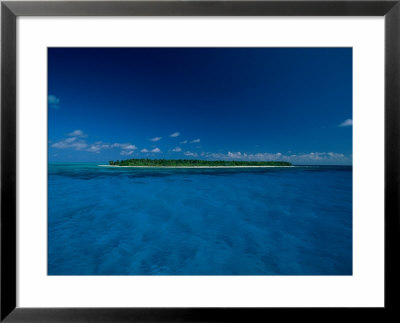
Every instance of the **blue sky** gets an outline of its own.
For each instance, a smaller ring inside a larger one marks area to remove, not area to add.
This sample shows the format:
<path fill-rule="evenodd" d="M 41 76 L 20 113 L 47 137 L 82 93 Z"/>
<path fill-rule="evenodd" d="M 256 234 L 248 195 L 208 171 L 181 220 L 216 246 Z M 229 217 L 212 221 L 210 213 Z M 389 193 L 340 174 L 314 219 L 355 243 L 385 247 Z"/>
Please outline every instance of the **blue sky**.
<path fill-rule="evenodd" d="M 352 164 L 352 48 L 346 48 L 48 48 L 48 133 L 50 162 L 96 162 L 132 158 L 151 158 L 239 160 L 284 160 L 299 164 Z"/>

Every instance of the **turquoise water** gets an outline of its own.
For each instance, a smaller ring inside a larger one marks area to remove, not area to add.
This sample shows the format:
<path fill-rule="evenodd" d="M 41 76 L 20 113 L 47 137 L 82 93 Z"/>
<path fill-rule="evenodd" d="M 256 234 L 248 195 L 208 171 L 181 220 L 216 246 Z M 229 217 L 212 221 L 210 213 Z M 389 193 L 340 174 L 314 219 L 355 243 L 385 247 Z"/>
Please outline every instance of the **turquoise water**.
<path fill-rule="evenodd" d="M 97 164 L 49 164 L 48 191 L 48 275 L 352 275 L 352 167 L 310 167 L 241 169 L 147 169 L 98 167 Z"/>

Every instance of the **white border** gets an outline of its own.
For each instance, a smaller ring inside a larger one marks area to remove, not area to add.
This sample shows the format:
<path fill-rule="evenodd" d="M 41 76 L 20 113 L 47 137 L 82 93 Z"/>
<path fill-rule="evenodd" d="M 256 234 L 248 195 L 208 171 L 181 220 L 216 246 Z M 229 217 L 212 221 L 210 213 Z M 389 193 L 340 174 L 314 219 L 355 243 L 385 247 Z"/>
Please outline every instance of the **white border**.
<path fill-rule="evenodd" d="M 239 307 L 300 306 L 383 306 L 384 196 L 383 174 L 384 120 L 384 27 L 383 18 L 327 18 L 215 17 L 211 18 L 159 17 L 124 18 L 18 17 L 18 24 L 18 196 L 18 307 L 91 307 L 208 306 Z M 47 46 L 124 47 L 154 46 L 159 47 L 224 46 L 241 47 L 353 47 L 354 96 L 353 161 L 354 165 L 353 230 L 354 245 L 353 252 L 353 276 L 307 276 L 134 276 L 80 276 L 64 277 L 46 276 L 47 256 L 47 203 L 46 199 L 47 105 L 46 50 Z"/>

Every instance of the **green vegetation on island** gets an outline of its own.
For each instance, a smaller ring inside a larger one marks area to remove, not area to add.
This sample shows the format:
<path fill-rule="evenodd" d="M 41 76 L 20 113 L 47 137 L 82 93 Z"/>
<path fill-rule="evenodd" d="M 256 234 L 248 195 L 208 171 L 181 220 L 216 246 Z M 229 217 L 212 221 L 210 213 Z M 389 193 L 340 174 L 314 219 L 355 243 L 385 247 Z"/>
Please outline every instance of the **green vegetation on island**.
<path fill-rule="evenodd" d="M 160 167 L 164 166 L 175 167 L 182 167 L 207 166 L 211 167 L 220 166 L 289 166 L 293 165 L 289 162 L 275 161 L 231 161 L 217 160 L 213 161 L 209 160 L 173 159 L 129 159 L 125 160 L 109 161 L 109 165 L 114 166 L 147 166 Z"/>

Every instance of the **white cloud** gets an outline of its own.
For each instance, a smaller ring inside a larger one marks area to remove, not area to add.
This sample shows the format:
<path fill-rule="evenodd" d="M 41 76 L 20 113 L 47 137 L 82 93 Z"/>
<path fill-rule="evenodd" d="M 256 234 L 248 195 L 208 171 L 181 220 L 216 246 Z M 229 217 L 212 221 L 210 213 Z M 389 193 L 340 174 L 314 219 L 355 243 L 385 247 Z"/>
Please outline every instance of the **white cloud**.
<path fill-rule="evenodd" d="M 306 154 L 295 155 L 289 156 L 294 160 L 311 160 L 315 161 L 338 160 L 344 160 L 346 159 L 345 155 L 341 153 L 325 152 L 313 152 Z"/>
<path fill-rule="evenodd" d="M 199 143 L 200 141 L 200 139 L 195 139 L 190 142 L 191 143 Z"/>
<path fill-rule="evenodd" d="M 60 149 L 72 149 L 80 151 L 84 151 L 96 153 L 99 153 L 103 150 L 107 149 L 118 148 L 122 149 L 121 155 L 130 155 L 138 148 L 134 145 L 129 143 L 114 143 L 112 144 L 104 143 L 101 141 L 97 141 L 94 143 L 88 143 L 84 138 L 88 136 L 82 131 L 80 130 L 76 130 L 66 135 L 70 137 L 68 137 L 58 141 L 51 144 L 50 147 Z"/>
<path fill-rule="evenodd" d="M 127 156 L 132 155 L 134 151 L 133 150 L 131 151 L 126 151 L 124 150 L 119 153 L 122 155 Z"/>
<path fill-rule="evenodd" d="M 148 149 L 145 148 L 141 150 L 142 153 L 146 153 L 149 152 Z"/>
<path fill-rule="evenodd" d="M 156 142 L 162 139 L 162 137 L 155 137 L 148 140 L 151 140 L 149 141 Z"/>
<path fill-rule="evenodd" d="M 76 137 L 70 137 L 72 138 L 67 138 L 56 142 L 51 145 L 51 147 L 59 149 L 66 149 L 71 148 L 77 150 L 84 150 L 88 148 L 88 144 L 83 140 L 80 140 Z"/>
<path fill-rule="evenodd" d="M 60 106 L 59 107 L 60 101 L 61 100 L 54 95 L 48 95 L 48 106 L 53 109 L 58 109 Z"/>
<path fill-rule="evenodd" d="M 179 143 L 184 144 L 188 143 L 188 140 L 185 140 Z"/>
<path fill-rule="evenodd" d="M 198 155 L 198 154 L 193 152 L 187 151 L 185 152 L 184 153 L 185 156 L 197 157 Z"/>
<path fill-rule="evenodd" d="M 137 148 L 136 146 L 129 143 L 115 143 L 111 146 L 116 147 L 126 150 L 136 150 Z"/>
<path fill-rule="evenodd" d="M 102 148 L 101 147 L 100 145 L 92 145 L 90 146 L 85 150 L 89 152 L 100 153 Z"/>
<path fill-rule="evenodd" d="M 233 158 L 238 158 L 247 157 L 247 155 L 246 154 L 242 154 L 241 152 L 234 153 L 228 152 L 228 157 Z"/>
<path fill-rule="evenodd" d="M 170 151 L 176 152 L 180 152 L 183 150 L 179 147 L 176 147 Z"/>
<path fill-rule="evenodd" d="M 89 152 L 97 153 L 101 153 L 100 152 L 105 149 L 109 149 L 113 148 L 112 145 L 106 144 L 102 144 L 97 143 L 93 144 L 88 144 L 87 147 L 88 148 L 82 149 Z"/>
<path fill-rule="evenodd" d="M 67 138 L 64 140 L 62 141 L 66 143 L 71 143 L 76 141 L 79 139 L 76 137 L 70 137 L 72 138 Z"/>
<path fill-rule="evenodd" d="M 288 154 L 286 155 L 279 152 L 277 153 L 253 153 L 253 154 L 238 152 L 218 153 L 211 153 L 207 152 L 200 154 L 206 158 L 216 160 L 232 160 L 255 161 L 286 161 L 295 164 L 351 164 L 351 156 L 347 156 L 342 153 L 326 152 L 315 152 L 296 154 Z"/>
<path fill-rule="evenodd" d="M 175 132 L 171 134 L 170 137 L 176 137 L 180 136 L 180 133 L 179 132 Z"/>
<path fill-rule="evenodd" d="M 162 151 L 160 149 L 156 147 L 157 148 L 152 149 L 151 152 L 155 153 L 159 153 Z"/>
<path fill-rule="evenodd" d="M 124 145 L 123 144 L 122 149 L 130 150 L 129 149 L 135 150 L 138 148 L 134 145 L 128 144 Z"/>
<path fill-rule="evenodd" d="M 352 119 L 348 119 L 346 120 L 340 124 L 339 123 L 339 127 L 343 127 L 352 126 L 353 124 L 353 123 Z"/>
<path fill-rule="evenodd" d="M 76 137 L 87 137 L 87 135 L 81 130 L 75 130 L 72 132 L 67 134 L 67 136 Z"/>

